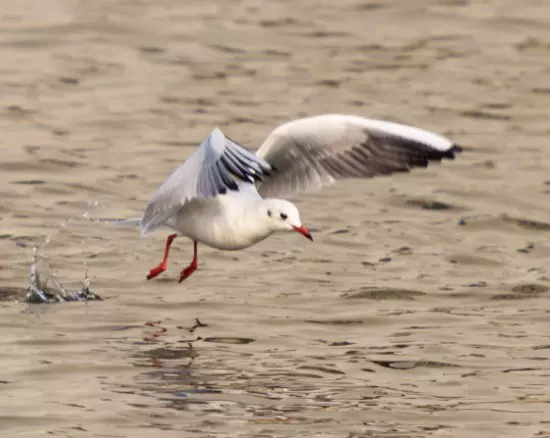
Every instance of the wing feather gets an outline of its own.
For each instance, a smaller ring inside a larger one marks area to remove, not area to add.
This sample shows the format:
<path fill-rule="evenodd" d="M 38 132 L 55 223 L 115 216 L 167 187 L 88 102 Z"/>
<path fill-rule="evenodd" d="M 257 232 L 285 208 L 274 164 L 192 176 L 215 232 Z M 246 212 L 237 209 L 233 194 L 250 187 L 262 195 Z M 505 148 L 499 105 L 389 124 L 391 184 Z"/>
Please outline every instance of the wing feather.
<path fill-rule="evenodd" d="M 370 178 L 380 175 L 387 175 L 398 172 L 407 172 L 414 167 L 426 167 L 429 162 L 453 158 L 462 149 L 445 137 L 411 126 L 347 115 L 325 115 L 296 120 L 282 125 L 274 130 L 255 154 L 268 162 L 274 170 L 257 184 L 261 196 L 282 196 L 304 191 L 317 190 L 338 180 L 354 178 Z"/>
<path fill-rule="evenodd" d="M 252 182 L 261 180 L 270 173 L 271 167 L 266 161 L 224 136 L 220 130 L 216 128 L 200 146 L 182 165 L 178 167 L 156 191 L 147 205 L 145 212 L 140 222 L 141 234 L 145 234 L 162 225 L 192 199 L 214 197 L 228 190 L 238 190 L 240 181 Z"/>

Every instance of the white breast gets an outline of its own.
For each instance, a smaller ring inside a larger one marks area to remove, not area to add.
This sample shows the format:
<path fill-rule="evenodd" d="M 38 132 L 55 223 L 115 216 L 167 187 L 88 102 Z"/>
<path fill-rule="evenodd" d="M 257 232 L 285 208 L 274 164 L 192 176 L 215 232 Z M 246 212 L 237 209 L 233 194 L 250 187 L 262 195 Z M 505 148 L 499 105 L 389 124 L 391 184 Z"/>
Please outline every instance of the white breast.
<path fill-rule="evenodd" d="M 262 199 L 258 196 L 252 197 L 247 193 L 231 192 L 227 195 L 223 195 L 213 198 L 198 198 L 185 205 L 177 214 L 166 221 L 166 225 L 192 240 L 220 250 L 237 250 L 249 247 L 268 237 L 272 233 L 265 221 L 261 221 L 260 211 L 258 201 Z"/>

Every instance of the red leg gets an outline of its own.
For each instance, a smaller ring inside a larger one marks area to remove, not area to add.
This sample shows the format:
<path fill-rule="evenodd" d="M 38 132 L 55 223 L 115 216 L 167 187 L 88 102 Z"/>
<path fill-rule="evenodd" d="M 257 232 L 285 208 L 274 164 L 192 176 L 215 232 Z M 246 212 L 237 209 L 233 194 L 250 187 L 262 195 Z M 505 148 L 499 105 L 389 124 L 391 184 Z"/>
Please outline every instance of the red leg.
<path fill-rule="evenodd" d="M 183 280 L 187 279 L 197 268 L 198 266 L 198 262 L 197 255 L 198 257 L 197 248 L 197 241 L 194 241 L 194 254 L 193 259 L 190 265 L 185 268 L 181 271 L 179 280 L 180 284 Z"/>
<path fill-rule="evenodd" d="M 170 248 L 173 241 L 177 236 L 177 234 L 172 234 L 167 237 L 165 248 L 164 255 L 162 262 L 156 267 L 150 270 L 149 274 L 147 276 L 147 280 L 154 278 L 166 270 L 168 257 Z"/>

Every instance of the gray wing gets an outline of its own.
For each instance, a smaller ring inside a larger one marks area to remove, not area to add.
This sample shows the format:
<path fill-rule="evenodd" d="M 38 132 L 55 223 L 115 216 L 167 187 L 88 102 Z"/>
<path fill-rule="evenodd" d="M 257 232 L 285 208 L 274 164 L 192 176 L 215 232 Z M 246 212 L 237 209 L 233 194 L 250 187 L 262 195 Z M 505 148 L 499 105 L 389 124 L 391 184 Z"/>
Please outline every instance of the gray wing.
<path fill-rule="evenodd" d="M 452 159 L 461 148 L 442 136 L 410 126 L 346 115 L 323 115 L 293 121 L 280 126 L 273 131 L 255 154 L 268 162 L 273 168 L 272 173 L 257 184 L 259 193 L 263 196 L 278 197 L 304 191 L 315 190 L 339 180 L 354 178 L 370 178 L 380 175 L 387 175 L 397 172 L 406 172 L 415 167 L 426 167 L 430 161 L 439 161 L 444 158 Z"/>
<path fill-rule="evenodd" d="M 261 181 L 271 171 L 271 166 L 262 159 L 226 137 L 217 127 L 192 155 L 179 167 L 174 171 L 152 196 L 141 219 L 140 224 L 142 234 L 146 234 L 155 228 L 160 226 L 190 201 L 197 198 L 214 197 L 229 190 L 239 190 L 238 182 L 242 181 L 253 183 Z"/>

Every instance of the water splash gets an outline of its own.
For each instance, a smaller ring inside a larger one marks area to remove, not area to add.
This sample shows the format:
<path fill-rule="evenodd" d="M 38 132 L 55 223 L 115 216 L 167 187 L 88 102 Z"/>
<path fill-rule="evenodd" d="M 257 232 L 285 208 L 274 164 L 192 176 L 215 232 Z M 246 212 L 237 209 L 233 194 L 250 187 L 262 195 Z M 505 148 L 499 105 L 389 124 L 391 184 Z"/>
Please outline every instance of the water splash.
<path fill-rule="evenodd" d="M 29 284 L 26 291 L 25 301 L 31 303 L 55 303 L 77 301 L 102 300 L 100 296 L 90 291 L 90 280 L 88 272 L 87 259 L 88 254 L 87 249 L 86 239 L 82 240 L 84 251 L 84 277 L 82 287 L 74 292 L 70 292 L 61 284 L 56 271 L 53 267 L 50 258 L 43 251 L 44 247 L 50 243 L 54 237 L 69 226 L 76 218 L 72 217 L 63 222 L 53 233 L 48 236 L 40 246 L 35 246 L 33 250 L 33 257 L 30 267 L 29 280 Z M 41 280 L 38 267 L 41 261 L 46 262 L 50 272 L 53 285 L 49 286 L 46 282 Z M 90 207 L 95 207 L 99 204 L 96 202 L 86 202 L 84 212 L 80 218 L 91 225 L 93 221 L 90 215 Z"/>
<path fill-rule="evenodd" d="M 31 303 L 55 303 L 77 301 L 101 300 L 101 297 L 90 290 L 90 279 L 86 271 L 81 288 L 73 292 L 69 292 L 61 283 L 58 278 L 57 273 L 53 267 L 49 264 L 49 259 L 39 253 L 39 249 L 36 245 L 34 248 L 33 260 L 30 267 L 29 284 L 26 291 L 25 301 Z M 47 285 L 47 283 L 41 280 L 38 269 L 39 259 L 45 259 L 48 263 L 51 272 L 52 286 Z"/>

